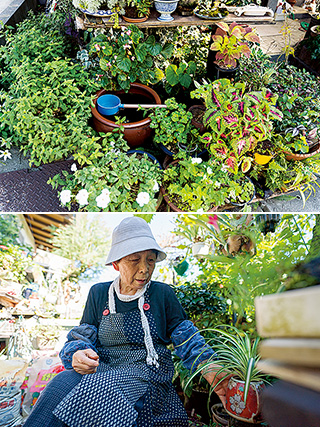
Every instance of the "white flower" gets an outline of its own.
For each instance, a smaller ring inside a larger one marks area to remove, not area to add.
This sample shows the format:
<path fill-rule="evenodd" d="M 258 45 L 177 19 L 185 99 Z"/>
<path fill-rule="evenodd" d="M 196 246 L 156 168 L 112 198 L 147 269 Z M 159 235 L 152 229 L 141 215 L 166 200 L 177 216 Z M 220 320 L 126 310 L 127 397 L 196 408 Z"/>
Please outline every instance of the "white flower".
<path fill-rule="evenodd" d="M 1 151 L 0 156 L 0 158 L 4 157 L 3 158 L 5 162 L 9 157 L 10 160 L 12 156 L 10 152 L 8 151 L 10 150 L 3 150 L 5 151 Z"/>
<path fill-rule="evenodd" d="M 146 192 L 140 192 L 137 197 L 136 200 L 140 207 L 142 207 L 148 203 L 149 203 L 150 199 L 150 197 L 148 193 Z"/>
<path fill-rule="evenodd" d="M 77 167 L 75 163 L 73 163 L 71 167 L 71 171 L 73 172 L 77 171 Z"/>
<path fill-rule="evenodd" d="M 192 158 L 192 164 L 198 164 L 202 163 L 202 159 L 200 158 Z"/>
<path fill-rule="evenodd" d="M 213 185 L 215 189 L 216 188 L 220 188 L 221 187 L 221 183 L 219 181 L 215 181 Z"/>
<path fill-rule="evenodd" d="M 76 198 L 77 202 L 81 205 L 87 205 L 88 203 L 88 191 L 85 189 L 81 189 L 76 196 Z"/>
<path fill-rule="evenodd" d="M 106 195 L 110 195 L 110 193 L 109 189 L 106 188 L 102 190 L 101 193 L 101 194 Z"/>
<path fill-rule="evenodd" d="M 71 198 L 71 191 L 69 190 L 63 190 L 62 192 L 61 190 L 60 196 L 61 204 L 64 205 L 69 202 L 70 202 Z"/>
<path fill-rule="evenodd" d="M 96 200 L 97 206 L 103 209 L 107 207 L 110 202 L 109 190 L 105 189 L 104 189 L 98 197 L 96 197 Z"/>
<path fill-rule="evenodd" d="M 159 192 L 159 183 L 158 185 L 157 181 L 154 181 L 153 191 L 157 192 L 158 190 Z"/>
<path fill-rule="evenodd" d="M 207 167 L 207 174 L 210 175 L 214 172 L 213 171 L 210 167 Z"/>

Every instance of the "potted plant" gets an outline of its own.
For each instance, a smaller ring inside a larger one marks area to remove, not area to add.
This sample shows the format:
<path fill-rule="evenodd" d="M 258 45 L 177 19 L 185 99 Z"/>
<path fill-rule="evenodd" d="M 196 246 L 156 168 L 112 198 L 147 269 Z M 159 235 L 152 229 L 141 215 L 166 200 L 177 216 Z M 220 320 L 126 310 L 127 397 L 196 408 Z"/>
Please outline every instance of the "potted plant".
<path fill-rule="evenodd" d="M 200 1 L 195 10 L 194 9 L 194 14 L 198 17 L 202 19 L 222 19 L 227 16 L 229 14 L 228 10 L 224 5 L 220 5 L 220 1 L 214 1 L 214 3 L 209 5 L 208 2 L 204 1 Z"/>
<path fill-rule="evenodd" d="M 62 331 L 61 327 L 54 325 L 50 325 L 38 324 L 32 328 L 29 332 L 30 336 L 32 339 L 32 343 L 35 349 L 43 350 L 54 349 L 58 341 Z"/>
<path fill-rule="evenodd" d="M 125 8 L 125 15 L 123 15 L 123 19 L 127 22 L 135 23 L 136 22 L 143 22 L 147 20 L 150 13 L 150 8 L 152 5 L 152 1 L 150 0 L 130 0 Z"/>
<path fill-rule="evenodd" d="M 255 190 L 253 184 L 248 181 L 242 181 L 243 174 L 240 171 L 236 174 L 230 174 L 223 170 L 218 162 L 211 159 L 207 162 L 202 161 L 202 158 L 183 158 L 172 163 L 166 168 L 164 172 L 162 192 L 166 201 L 172 210 L 177 211 L 215 211 L 219 207 L 231 202 L 239 202 L 244 203 L 250 201 Z"/>
<path fill-rule="evenodd" d="M 216 52 L 214 64 L 215 64 L 217 72 L 217 78 L 226 77 L 230 72 L 234 73 L 238 66 L 238 60 L 243 56 L 249 57 L 251 53 L 251 49 L 248 43 L 260 43 L 260 40 L 254 29 L 249 26 L 242 26 L 234 22 L 229 25 L 223 22 L 217 22 L 216 24 L 218 27 L 214 35 L 212 36 L 213 42 L 210 47 L 210 50 Z M 222 74 L 227 72 L 227 74 Z"/>
<path fill-rule="evenodd" d="M 285 152 L 287 160 L 303 160 L 310 157 L 320 153 L 320 126 L 312 129 L 308 129 L 303 125 L 299 125 L 294 128 L 287 128 L 284 135 L 283 140 L 285 144 Z"/>
<path fill-rule="evenodd" d="M 197 0 L 179 0 L 178 6 L 177 10 L 180 15 L 185 16 L 189 16 L 193 14 L 193 11 L 196 6 L 197 6 Z"/>
<path fill-rule="evenodd" d="M 235 79 L 244 83 L 246 83 L 246 92 L 261 91 L 265 87 L 269 88 L 269 85 L 275 83 L 277 80 L 277 71 L 280 66 L 280 64 L 270 60 L 270 56 L 269 56 L 262 51 L 260 47 L 253 46 L 251 49 L 251 55 L 248 57 L 242 56 L 239 60 L 239 67 L 237 71 Z"/>
<path fill-rule="evenodd" d="M 256 225 L 253 221 L 252 215 L 237 215 L 233 217 L 221 214 L 203 218 L 199 217 L 191 216 L 190 221 L 209 233 L 209 237 L 217 243 L 216 250 L 217 255 L 213 254 L 205 257 L 213 261 L 229 261 L 225 258 L 221 257 L 222 254 L 224 257 L 233 258 L 239 255 L 251 255 L 249 256 L 255 255 L 256 251 L 255 247 L 256 233 Z"/>
<path fill-rule="evenodd" d="M 149 116 L 151 119 L 150 128 L 154 129 L 154 140 L 167 155 L 172 156 L 176 154 L 180 151 L 186 151 L 190 156 L 200 154 L 204 149 L 203 140 L 200 139 L 200 135 L 197 129 L 192 124 L 192 113 L 187 110 L 185 105 L 177 102 L 174 98 L 170 98 L 165 101 L 167 108 L 159 109 L 154 109 Z"/>
<path fill-rule="evenodd" d="M 214 352 L 212 359 L 205 362 L 191 375 L 191 379 L 198 374 L 204 375 L 210 371 L 210 364 L 213 363 L 223 366 L 216 374 L 225 373 L 224 379 L 231 375 L 228 385 L 226 397 L 226 410 L 230 416 L 242 421 L 254 423 L 261 420 L 261 408 L 260 393 L 266 383 L 269 383 L 265 374 L 258 370 L 257 363 L 260 358 L 258 351 L 259 338 L 252 339 L 248 334 L 232 326 L 225 325 L 215 328 L 209 328 L 210 331 L 215 333 L 216 337 L 207 341 Z M 216 384 L 220 384 L 221 380 Z"/>
<path fill-rule="evenodd" d="M 77 8 L 83 13 L 89 15 L 107 19 L 114 22 L 115 28 L 119 28 L 119 15 L 124 15 L 125 0 L 73 0 L 73 5 Z"/>
<path fill-rule="evenodd" d="M 157 41 L 154 35 L 147 36 L 136 26 L 132 24 L 127 27 L 103 34 L 99 34 L 90 41 L 90 54 L 93 58 L 98 57 L 100 62 L 100 67 L 105 73 L 103 81 L 110 86 L 105 87 L 114 90 L 122 89 L 127 92 L 130 88 L 130 84 L 138 81 L 144 85 L 155 84 L 164 78 L 164 74 L 155 64 L 156 59 L 166 59 L 172 54 L 172 48 L 168 43 L 163 46 Z"/>
<path fill-rule="evenodd" d="M 55 188 L 60 188 L 59 194 L 61 203 L 71 209 L 93 212 L 108 211 L 155 211 L 160 203 L 159 193 L 162 177 L 162 171 L 158 163 L 146 153 L 127 153 L 128 147 L 123 137 L 121 127 L 104 136 L 108 144 L 103 152 L 90 163 L 80 168 L 74 168 L 72 173 L 64 171 L 63 176 L 57 175 L 48 181 Z"/>
<path fill-rule="evenodd" d="M 264 87 L 261 92 L 245 92 L 245 84 L 240 82 L 232 83 L 227 79 L 221 79 L 211 83 L 199 86 L 195 91 L 191 92 L 191 98 L 201 98 L 205 101 L 206 110 L 204 117 L 204 123 L 210 131 L 202 135 L 203 140 L 209 144 L 209 152 L 221 161 L 222 167 L 229 172 L 233 173 L 237 173 L 240 167 L 243 173 L 248 172 L 251 167 L 253 160 L 252 154 L 256 151 L 260 144 L 269 137 L 273 127 L 272 120 L 281 120 L 283 114 L 274 106 L 278 97 Z"/>

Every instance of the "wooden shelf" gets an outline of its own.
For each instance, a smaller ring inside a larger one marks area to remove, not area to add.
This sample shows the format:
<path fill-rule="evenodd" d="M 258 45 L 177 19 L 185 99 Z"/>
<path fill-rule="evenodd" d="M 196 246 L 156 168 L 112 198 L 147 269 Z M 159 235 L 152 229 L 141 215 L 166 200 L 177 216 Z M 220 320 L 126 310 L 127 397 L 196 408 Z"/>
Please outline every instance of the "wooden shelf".
<path fill-rule="evenodd" d="M 150 15 L 147 21 L 135 24 L 137 26 L 141 28 L 161 28 L 166 27 L 189 26 L 210 26 L 220 21 L 214 20 L 207 20 L 201 19 L 193 15 L 189 16 L 181 16 L 177 14 L 172 14 L 175 20 L 168 22 L 161 22 L 156 18 L 161 15 L 156 10 L 152 10 Z M 78 28 L 84 30 L 90 28 L 99 28 L 112 27 L 114 23 L 108 21 L 108 18 L 93 17 L 88 15 L 83 15 L 77 18 L 77 24 Z M 244 16 L 238 17 L 231 13 L 227 17 L 220 20 L 229 23 L 235 21 L 241 24 L 269 24 L 275 21 L 270 16 L 258 17 L 252 17 Z M 132 25 L 121 19 L 120 25 L 124 26 Z"/>

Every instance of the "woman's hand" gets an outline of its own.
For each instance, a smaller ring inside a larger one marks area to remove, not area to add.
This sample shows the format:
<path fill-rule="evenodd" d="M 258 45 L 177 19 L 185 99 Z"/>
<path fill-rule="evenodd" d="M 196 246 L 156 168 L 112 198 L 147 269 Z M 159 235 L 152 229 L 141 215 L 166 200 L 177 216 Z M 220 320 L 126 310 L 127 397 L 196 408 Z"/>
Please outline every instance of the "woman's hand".
<path fill-rule="evenodd" d="M 90 374 L 96 372 L 97 368 L 99 364 L 99 357 L 96 352 L 95 352 L 91 349 L 86 349 L 84 350 L 80 350 L 76 351 L 73 355 L 72 361 L 72 365 L 75 371 L 83 375 L 86 374 Z"/>
<path fill-rule="evenodd" d="M 208 381 L 210 385 L 212 385 L 214 392 L 217 394 L 221 401 L 224 407 L 226 406 L 226 395 L 228 383 L 232 375 L 231 374 L 227 376 L 226 375 L 226 372 L 222 372 L 218 374 L 216 374 L 222 367 L 222 366 L 212 363 L 202 370 L 201 372 L 204 378 Z M 213 386 L 218 383 L 225 375 L 226 377 L 217 387 Z"/>

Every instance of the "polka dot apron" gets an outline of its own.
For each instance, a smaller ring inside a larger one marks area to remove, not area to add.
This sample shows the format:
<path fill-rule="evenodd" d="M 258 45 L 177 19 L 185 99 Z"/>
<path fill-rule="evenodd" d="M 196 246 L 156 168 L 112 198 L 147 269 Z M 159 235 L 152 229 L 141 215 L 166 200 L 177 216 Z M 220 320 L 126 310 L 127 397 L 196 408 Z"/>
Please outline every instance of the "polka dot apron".
<path fill-rule="evenodd" d="M 95 374 L 84 375 L 79 383 L 62 401 L 54 411 L 54 415 L 70 427 L 188 427 L 187 416 L 182 404 L 172 385 L 172 378 L 174 371 L 170 350 L 159 342 L 154 319 L 150 309 L 150 299 L 146 291 L 144 308 L 149 324 L 151 334 L 155 349 L 158 354 L 159 367 L 149 366 L 146 362 L 147 353 L 144 342 L 144 333 L 141 322 L 141 316 L 138 308 L 124 313 L 110 313 L 107 303 L 103 313 L 98 333 L 100 344 L 97 348 L 99 355 L 99 366 Z"/>

